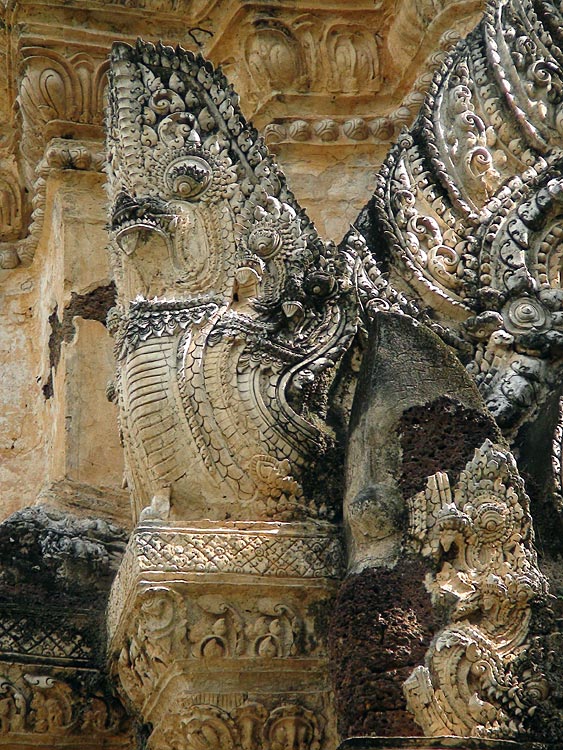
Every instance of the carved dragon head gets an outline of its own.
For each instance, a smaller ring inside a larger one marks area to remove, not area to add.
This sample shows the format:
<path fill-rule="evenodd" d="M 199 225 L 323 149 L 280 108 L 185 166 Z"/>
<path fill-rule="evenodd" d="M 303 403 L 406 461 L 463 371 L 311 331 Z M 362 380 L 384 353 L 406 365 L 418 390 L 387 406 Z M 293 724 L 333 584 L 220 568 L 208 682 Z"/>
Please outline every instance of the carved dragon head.
<path fill-rule="evenodd" d="M 213 295 L 219 301 L 253 314 L 267 313 L 270 318 L 301 320 L 324 305 L 326 300 L 339 298 L 350 286 L 344 257 L 332 244 L 324 244 L 286 186 L 284 178 L 257 132 L 245 121 L 238 107 L 238 97 L 220 72 L 202 58 L 184 50 L 138 41 L 136 47 L 116 43 L 112 54 L 109 141 L 110 200 L 112 204 L 111 231 L 119 251 L 117 261 L 123 299 L 136 297 Z"/>
<path fill-rule="evenodd" d="M 233 370 L 259 372 L 257 390 L 270 388 L 253 405 L 260 441 L 272 443 L 258 462 L 251 450 L 241 462 L 241 472 L 253 476 L 246 491 L 249 495 L 267 485 L 264 471 L 289 487 L 299 466 L 306 466 L 335 439 L 327 424 L 328 394 L 338 364 L 356 332 L 358 315 L 352 280 L 354 259 L 348 251 L 322 241 L 286 186 L 285 179 L 255 129 L 245 121 L 238 107 L 238 97 L 220 72 L 201 57 L 187 51 L 138 41 L 135 47 L 117 43 L 112 51 L 108 137 L 111 252 L 121 312 L 115 316 L 118 354 L 122 362 L 142 341 L 209 324 L 204 346 L 226 341 L 240 342 L 232 359 Z M 280 434 L 277 445 L 269 436 L 268 420 Z M 209 382 L 204 388 L 220 391 L 226 384 Z M 194 342 L 179 342 L 185 354 Z"/>

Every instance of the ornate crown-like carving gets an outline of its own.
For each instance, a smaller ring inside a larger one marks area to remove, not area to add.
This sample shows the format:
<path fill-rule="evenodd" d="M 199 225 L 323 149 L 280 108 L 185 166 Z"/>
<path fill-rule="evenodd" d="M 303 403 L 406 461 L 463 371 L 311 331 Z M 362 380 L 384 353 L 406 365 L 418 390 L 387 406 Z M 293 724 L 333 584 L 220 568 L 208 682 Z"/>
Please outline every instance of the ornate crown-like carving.
<path fill-rule="evenodd" d="M 561 373 L 561 321 L 563 294 L 561 289 L 559 240 L 561 219 L 560 181 L 563 150 L 563 81 L 560 9 L 549 3 L 532 0 L 494 0 L 488 4 L 483 21 L 457 48 L 435 76 L 417 121 L 392 150 L 379 176 L 372 217 L 383 240 L 381 250 L 391 268 L 391 281 L 424 308 L 432 308 L 434 318 L 456 335 L 488 406 L 504 431 L 511 436 L 537 409 Z"/>
<path fill-rule="evenodd" d="M 546 593 L 546 582 L 538 568 L 532 537 L 528 498 L 511 454 L 487 440 L 466 466 L 453 492 L 445 472 L 429 477 L 426 490 L 410 499 L 410 537 L 412 546 L 437 562 L 438 571 L 425 581 L 435 603 L 449 607 L 451 622 L 439 632 L 427 654 L 426 666 L 417 667 L 404 685 L 408 705 L 427 736 L 451 734 L 466 736 L 513 738 L 526 732 L 528 719 L 535 712 L 538 702 L 548 695 L 548 685 L 543 676 L 525 665 L 531 602 Z"/>

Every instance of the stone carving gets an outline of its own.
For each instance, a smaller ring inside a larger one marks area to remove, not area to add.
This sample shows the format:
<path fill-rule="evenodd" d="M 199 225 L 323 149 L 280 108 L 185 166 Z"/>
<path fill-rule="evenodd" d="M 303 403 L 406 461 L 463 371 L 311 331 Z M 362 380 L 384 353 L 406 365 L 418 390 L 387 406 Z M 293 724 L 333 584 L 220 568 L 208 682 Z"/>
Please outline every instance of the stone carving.
<path fill-rule="evenodd" d="M 270 598 L 264 598 L 256 602 L 260 615 L 250 626 L 251 644 L 251 652 L 257 656 L 266 656 L 272 658 L 285 658 L 306 652 L 302 644 L 302 638 L 304 625 L 302 619 L 296 611 L 290 606 Z M 312 633 L 309 640 L 309 646 L 314 637 Z"/>
<path fill-rule="evenodd" d="M 451 622 L 438 633 L 427 655 L 426 666 L 418 666 L 403 686 L 408 706 L 427 736 L 450 735 L 512 739 L 526 733 L 527 721 L 548 694 L 547 682 L 539 673 L 528 670 L 520 674 L 527 646 L 531 603 L 546 593 L 546 582 L 539 570 L 534 549 L 527 497 L 511 454 L 487 440 L 467 465 L 453 491 L 445 473 L 438 473 L 428 479 L 427 489 L 409 500 L 411 546 L 436 562 L 439 570 L 427 578 L 426 584 L 435 604 L 448 607 Z"/>
<path fill-rule="evenodd" d="M 238 734 L 236 726 L 228 714 L 215 706 L 204 706 L 193 706 L 186 717 L 180 720 L 180 726 L 176 733 L 176 737 L 172 740 L 173 746 L 181 750 L 189 750 L 201 747 L 211 750 L 219 750 L 219 748 L 227 748 L 234 750 L 238 744 Z M 170 732 L 166 740 L 171 741 Z"/>
<path fill-rule="evenodd" d="M 335 747 L 323 633 L 327 603 L 345 569 L 341 542 L 331 531 L 341 503 L 340 456 L 365 333 L 384 310 L 403 313 L 427 324 L 462 353 L 490 408 L 510 438 L 558 383 L 560 347 L 560 88 L 559 27 L 545 4 L 497 0 L 481 28 L 441 67 L 417 126 L 402 138 L 383 171 L 374 212 L 379 223 L 372 232 L 360 221 L 339 248 L 320 240 L 258 135 L 239 113 L 236 95 L 219 72 L 191 53 L 153 45 L 117 46 L 113 56 L 110 126 L 111 257 L 120 298 L 108 321 L 115 338 L 118 367 L 116 386 L 136 528 L 115 588 L 109 615 L 113 669 L 151 736 L 148 748 L 307 750 Z M 530 549 L 525 502 L 517 481 L 483 479 L 495 500 L 475 498 L 473 485 L 451 490 L 439 474 L 425 496 L 414 501 L 412 539 L 441 571 L 428 582 L 434 598 L 454 612 L 409 686 L 411 704 L 426 732 L 512 737 L 525 732 L 533 706 L 546 692 L 538 674 L 526 675 L 519 657 L 526 652 L 531 591 L 544 587 Z M 388 22 L 398 10 L 385 3 L 381 33 L 361 21 L 365 2 L 340 11 L 323 2 L 292 18 L 286 6 L 249 15 L 249 3 L 165 3 L 170 34 L 190 4 L 213 31 L 190 29 L 213 38 L 216 6 L 252 20 L 239 36 L 240 63 L 256 96 L 275 103 L 258 113 L 264 123 L 272 110 L 283 113 L 265 133 L 281 142 L 327 144 L 331 153 L 382 144 L 415 114 L 441 53 L 430 57 L 408 96 L 369 112 L 367 102 L 393 78 L 404 91 L 416 77 L 409 69 L 389 75 Z M 53 135 L 94 138 L 100 125 L 106 63 L 97 58 L 107 31 L 88 43 L 97 53 L 63 53 L 28 41 L 24 11 L 11 47 L 23 59 L 18 119 L 24 136 L 20 157 L 28 190 L 35 183 L 35 209 L 29 237 L 23 237 L 19 180 L 0 179 L 2 267 L 30 264 L 48 215 L 47 180 L 50 169 L 100 170 L 103 162 L 95 141 L 50 140 Z M 38 672 L 37 658 L 88 662 L 95 650 L 77 632 L 43 629 L 33 643 L 24 617 L 17 628 L 6 618 L 0 644 L 34 661 L 27 681 L 7 679 L 0 684 L 0 731 L 58 735 L 111 735 L 118 723 L 104 695 L 78 692 L 74 681 Z M 98 594 L 99 578 L 110 579 L 124 547 L 124 535 L 95 524 L 80 526 L 54 518 L 48 530 L 31 528 L 32 553 L 40 549 L 52 580 Z M 448 3 L 408 2 L 417 67 L 428 52 L 417 27 L 433 26 L 436 39 L 445 27 L 435 22 Z M 379 485 L 362 505 L 372 504 L 373 533 L 381 531 L 390 496 Z M 308 97 L 309 108 L 286 107 L 283 92 Z M 9 564 L 4 571 L 13 586 L 23 566 Z M 0 557 L 9 558 L 10 536 L 5 534 Z M 455 33 L 445 33 L 439 47 L 455 42 Z M 339 106 L 347 95 L 354 98 L 349 111 Z M 71 19 L 74 3 L 59 4 Z M 108 18 L 100 2 L 93 16 Z"/>
<path fill-rule="evenodd" d="M 272 711 L 266 723 L 265 730 L 268 746 L 274 750 L 289 750 L 294 747 L 300 750 L 319 750 L 321 742 L 320 720 L 310 711 L 298 705 L 289 705 L 280 707 Z"/>
<path fill-rule="evenodd" d="M 33 168 L 40 160 L 45 144 L 50 138 L 68 133 L 70 127 L 75 137 L 87 137 L 99 136 L 99 130 L 103 124 L 105 89 L 107 85 L 106 75 L 108 64 L 107 60 L 96 60 L 83 51 L 67 58 L 49 47 L 23 47 L 22 54 L 23 77 L 20 86 L 18 101 L 23 123 L 23 151 L 31 178 Z M 61 132 L 61 125 L 66 132 Z"/>
<path fill-rule="evenodd" d="M 448 52 L 460 39 L 460 33 L 453 29 L 444 33 L 438 43 L 438 49 L 430 54 L 409 92 L 397 108 L 385 116 L 344 118 L 320 118 L 302 119 L 278 118 L 264 128 L 264 137 L 267 144 L 288 143 L 317 143 L 341 145 L 368 142 L 387 144 L 397 137 L 404 126 L 412 124 L 424 100 L 425 94 L 431 83 L 434 72 L 441 67 Z"/>
<path fill-rule="evenodd" d="M 243 618 L 239 610 L 220 596 L 208 595 L 197 599 L 197 606 L 204 616 L 191 628 L 189 637 L 192 655 L 197 658 L 222 657 L 232 657 L 242 655 L 244 644 L 244 623 Z"/>
<path fill-rule="evenodd" d="M 105 607 L 110 585 L 125 549 L 126 532 L 101 518 L 79 517 L 43 504 L 16 512 L 0 523 L 0 654 L 3 662 L 24 663 L 26 673 L 39 669 L 54 677 L 53 666 L 59 666 L 60 681 L 67 683 L 67 678 L 87 674 L 90 693 L 100 666 L 105 627 Z M 21 694 L 28 696 L 26 684 L 22 684 L 18 672 L 7 672 L 2 665 L 0 669 Z M 51 715 L 41 696 L 50 700 L 52 694 L 43 692 L 36 699 L 34 708 L 45 717 Z M 71 679 L 69 685 L 74 689 L 78 684 Z M 71 696 L 71 704 L 75 704 L 75 697 Z"/>
<path fill-rule="evenodd" d="M 12 239 L 19 234 L 22 219 L 21 192 L 17 186 L 17 179 L 14 174 L 7 172 L 0 172 L 0 241 L 4 242 Z"/>
<path fill-rule="evenodd" d="M 285 22 L 276 17 L 261 19 L 258 27 L 252 27 L 245 45 L 245 60 L 249 73 L 257 88 L 282 88 L 287 91 L 324 91 L 353 93 L 364 92 L 376 92 L 381 86 L 377 38 L 361 25 L 334 16 L 319 23 L 319 17 L 312 15 L 300 15 L 292 21 Z"/>
<path fill-rule="evenodd" d="M 370 231 L 383 232 L 392 267 L 391 281 L 424 307 L 429 306 L 444 326 L 455 333 L 466 358 L 470 351 L 469 371 L 474 375 L 487 405 L 507 435 L 512 438 L 522 424 L 533 416 L 560 375 L 560 322 L 562 298 L 557 266 L 560 207 L 561 102 L 561 52 L 558 34 L 549 35 L 559 11 L 528 0 L 496 0 L 489 3 L 483 22 L 458 47 L 434 77 L 417 122 L 392 150 L 380 174 Z"/>
<path fill-rule="evenodd" d="M 246 41 L 245 59 L 249 73 L 257 86 L 262 87 L 266 85 L 282 86 L 286 89 L 301 90 L 306 86 L 306 67 L 303 48 L 289 28 L 284 24 L 275 19 L 264 19 L 255 33 L 250 34 Z"/>
<path fill-rule="evenodd" d="M 24 509 L 13 514 L 0 525 L 0 561 L 2 565 L 0 582 L 5 585 L 12 585 L 14 581 L 40 585 L 39 572 L 54 596 L 70 587 L 71 581 L 75 597 L 84 591 L 102 593 L 114 575 L 125 549 L 126 533 L 120 528 L 102 519 L 77 517 L 45 506 Z"/>
<path fill-rule="evenodd" d="M 140 573 L 153 571 L 172 572 L 243 573 L 263 576 L 313 578 L 340 578 L 344 569 L 344 555 L 341 541 L 337 536 L 311 533 L 306 535 L 284 533 L 284 528 L 262 529 L 261 532 L 229 529 L 191 530 L 167 529 L 141 529 L 133 533 L 125 558 L 134 560 Z"/>
<path fill-rule="evenodd" d="M 319 748 L 322 735 L 318 713 L 290 703 L 296 690 L 316 707 L 327 700 L 326 665 L 313 616 L 304 609 L 295 593 L 279 588 L 289 602 L 266 596 L 264 588 L 230 582 L 231 601 L 225 598 L 224 584 L 207 580 L 198 583 L 155 585 L 141 591 L 128 617 L 112 635 L 112 651 L 124 636 L 126 641 L 112 663 L 124 692 L 142 716 L 155 727 L 149 741 L 149 748 L 196 747 L 196 738 L 218 747 L 229 746 L 253 750 L 257 747 Z M 317 591 L 307 595 L 311 611 L 321 612 Z M 253 697 L 251 704 L 243 702 L 250 693 Z M 217 592 L 198 595 L 198 590 Z M 260 697 L 261 703 L 254 703 L 254 696 Z"/>
<path fill-rule="evenodd" d="M 27 235 L 22 240 L 0 241 L 0 268 L 15 268 L 20 264 L 29 265 L 33 260 L 38 243 L 40 239 L 44 223 L 47 180 L 52 170 L 73 169 L 84 171 L 102 171 L 105 161 L 105 157 L 102 147 L 98 142 L 88 141 L 70 141 L 60 138 L 53 138 L 48 144 L 35 169 L 35 177 L 33 184 L 32 213 Z M 18 231 L 21 231 L 21 225 L 17 225 Z"/>
<path fill-rule="evenodd" d="M 351 231 L 340 248 L 321 243 L 284 184 L 283 177 L 237 109 L 236 96 L 210 64 L 184 51 L 139 43 L 136 47 L 115 46 L 110 74 L 110 133 L 109 142 L 112 256 L 120 302 L 109 318 L 119 360 L 117 386 L 130 485 L 140 526 L 134 535 L 112 596 L 109 619 L 116 670 L 124 690 L 146 721 L 158 726 L 160 711 L 175 716 L 168 738 L 155 728 L 151 742 L 179 747 L 238 745 L 238 727 L 221 706 L 181 717 L 170 683 L 193 697 L 199 686 L 212 692 L 205 668 L 219 660 L 240 674 L 240 660 L 252 658 L 254 670 L 264 661 L 301 655 L 304 616 L 293 603 L 249 593 L 246 607 L 226 592 L 217 574 L 329 577 L 336 569 L 333 556 L 339 545 L 328 536 L 284 535 L 278 523 L 332 519 L 330 509 L 308 494 L 302 480 L 314 467 L 315 450 L 325 459 L 333 438 L 326 428 L 330 390 L 342 357 L 352 345 L 359 319 L 367 328 L 380 310 L 400 311 L 431 323 L 445 338 L 463 335 L 420 309 L 413 298 L 383 276 L 359 231 Z M 530 560 L 526 588 L 520 585 L 517 552 L 514 571 L 509 571 L 515 540 L 506 549 L 475 534 L 466 543 L 458 577 L 473 594 L 473 617 L 466 622 L 469 602 L 452 616 L 456 623 L 440 634 L 444 641 L 406 684 L 415 718 L 429 734 L 455 733 L 515 736 L 509 708 L 545 685 L 517 677 L 515 659 L 526 641 L 528 601 L 540 575 Z M 420 274 L 420 284 L 441 284 L 443 305 L 470 311 L 462 295 L 450 302 L 462 287 L 448 243 L 455 232 L 421 216 L 409 194 L 406 166 L 393 185 L 399 241 L 407 233 L 413 259 L 426 252 L 428 275 Z M 498 179 L 493 167 L 476 171 L 488 142 L 478 123 L 465 162 L 451 164 L 485 201 Z M 303 715 L 278 713 L 269 726 L 269 744 L 282 747 L 289 737 L 308 748 L 315 733 Z M 472 98 L 460 84 L 447 100 L 455 125 L 453 138 L 466 138 L 465 120 L 474 123 Z M 276 38 L 280 54 L 298 77 L 300 66 L 292 41 L 270 28 L 264 39 Z M 469 723 L 463 723 L 467 692 L 462 683 L 476 661 L 491 678 L 475 676 Z M 181 576 L 204 575 L 205 587 L 197 598 L 169 580 L 171 572 Z M 513 634 L 514 612 L 492 603 L 496 582 L 499 596 L 509 589 L 521 627 Z M 434 696 L 432 676 L 453 669 L 451 683 Z M 499 711 L 487 692 L 506 689 L 505 705 Z M 232 511 L 232 497 L 240 523 L 221 530 Z M 209 517 L 207 529 L 179 527 Z M 505 504 L 514 525 L 525 513 Z M 243 527 L 258 518 L 265 527 L 258 532 Z M 438 575 L 434 595 L 439 598 L 446 573 Z M 473 582 L 464 568 L 477 564 L 481 565 Z M 427 717 L 435 703 L 446 718 Z M 498 571 L 484 573 L 487 562 L 498 562 Z M 405 135 L 402 149 L 414 147 L 414 138 Z M 424 541 L 430 524 L 412 535 Z M 267 523 L 275 524 L 275 535 L 264 534 Z M 520 309 L 511 319 L 528 315 Z M 460 514 L 470 512 L 464 500 Z M 126 604 L 124 591 L 134 590 Z M 517 527 L 527 540 L 524 523 Z"/>
<path fill-rule="evenodd" d="M 254 130 L 242 119 L 235 94 L 219 72 L 187 51 L 139 43 L 136 48 L 116 45 L 110 75 L 110 113 L 109 155 L 114 269 L 120 302 L 110 321 L 120 357 L 118 389 L 130 484 L 137 503 L 136 514 L 153 502 L 142 519 L 184 521 L 200 517 L 227 518 L 233 513 L 231 497 L 237 498 L 237 518 L 282 520 L 332 517 L 330 487 L 322 500 L 307 495 L 302 488 L 302 473 L 334 446 L 334 438 L 326 424 L 329 390 L 339 361 L 356 331 L 356 312 L 346 255 L 329 243 L 323 244 L 285 186 L 284 179 Z"/>
<path fill-rule="evenodd" d="M 0 734 L 5 734 L 13 731 L 15 732 L 23 730 L 24 726 L 27 709 L 25 698 L 9 681 L 3 678 L 0 684 Z"/>
<path fill-rule="evenodd" d="M 187 656 L 186 629 L 186 620 L 180 614 L 180 597 L 167 587 L 156 587 L 143 593 L 134 627 L 134 633 L 119 655 L 117 668 L 121 683 L 124 687 L 130 699 L 141 705 L 145 696 L 170 665 L 172 660 Z"/>
<path fill-rule="evenodd" d="M 320 650 L 319 638 L 315 635 L 313 623 L 289 593 L 287 602 L 270 596 L 256 596 L 251 592 L 231 592 L 231 599 L 226 599 L 227 593 L 198 595 L 197 587 L 187 587 L 166 583 L 143 589 L 140 594 L 134 633 L 120 652 L 117 665 L 123 685 L 138 683 L 140 688 L 146 686 L 178 659 L 255 658 L 278 659 L 299 656 L 311 656 Z"/>
<path fill-rule="evenodd" d="M 52 732 L 58 732 L 65 733 L 71 729 L 73 724 L 73 707 L 71 699 L 72 690 L 68 685 L 52 678 L 39 675 L 25 675 L 26 682 L 36 688 L 33 692 L 30 704 L 30 717 L 35 731 L 39 733 Z"/>
<path fill-rule="evenodd" d="M 558 417 L 553 436 L 551 456 L 551 465 L 554 484 L 554 488 L 560 498 L 563 494 L 563 467 L 562 463 L 563 455 L 563 399 L 560 398 L 558 404 Z"/>
<path fill-rule="evenodd" d="M 272 144 L 284 142 L 311 142 L 340 144 L 344 142 L 356 142 L 371 141 L 385 143 L 389 141 L 395 130 L 396 125 L 392 117 L 378 117 L 369 119 L 358 117 L 350 119 L 339 120 L 328 118 L 319 121 L 298 119 L 268 125 L 264 130 L 264 136 L 267 143 Z"/>
<path fill-rule="evenodd" d="M 292 196 L 257 132 L 240 115 L 237 97 L 220 72 L 192 53 L 143 43 L 115 46 L 110 77 L 109 190 L 111 205 L 111 259 L 119 300 L 107 323 L 115 338 L 118 369 L 116 388 L 136 529 L 114 589 L 109 617 L 113 665 L 125 693 L 153 730 L 148 747 L 319 750 L 324 730 L 314 712 L 327 692 L 322 651 L 307 612 L 343 573 L 341 542 L 329 532 L 341 496 L 339 483 L 315 482 L 317 468 L 337 455 L 355 381 L 357 341 L 382 310 L 399 311 L 429 324 L 464 354 L 488 404 L 507 433 L 512 434 L 544 398 L 559 376 L 559 272 L 558 71 L 523 38 L 531 4 L 497 0 L 481 28 L 440 69 L 415 129 L 402 137 L 381 174 L 374 210 L 382 232 L 366 232 L 361 221 L 340 247 L 322 242 Z M 441 474 L 412 503 L 412 544 L 441 568 L 428 585 L 436 601 L 451 604 L 452 619 L 407 684 L 410 706 L 425 732 L 512 737 L 526 730 L 526 718 L 546 687 L 539 677 L 518 672 L 526 644 L 530 600 L 544 585 L 531 551 L 526 503 L 521 486 L 503 451 L 486 444 L 452 491 Z M 288 90 L 373 93 L 381 87 L 381 42 L 358 24 L 316 24 L 306 15 L 293 24 L 267 15 L 244 42 L 244 59 L 256 89 L 271 87 L 275 76 Z M 55 121 L 96 125 L 94 110 L 103 94 L 103 66 L 84 56 L 71 58 L 32 49 L 26 58 L 20 106 L 24 131 L 39 128 L 25 160 L 31 165 Z M 429 79 L 422 75 L 409 99 L 390 116 L 309 117 L 275 124 L 269 132 L 284 140 L 336 143 L 384 140 L 411 116 Z M 30 678 L 29 719 L 38 733 L 72 732 L 79 722 L 69 684 Z M 58 142 L 50 168 L 98 168 L 97 158 Z M 83 541 L 77 557 L 110 571 L 109 547 Z M 108 727 L 103 700 L 96 698 L 83 715 L 83 727 Z M 32 259 L 32 239 L 4 256 L 7 266 Z M 387 244 L 384 276 L 363 237 Z M 15 689 L 5 689 L 7 722 L 19 721 Z M 415 7 L 420 24 L 430 21 L 428 5 Z M 499 35 L 495 13 L 515 34 Z M 235 696 L 240 690 L 261 700 L 244 703 Z M 214 694 L 219 674 L 226 676 L 224 693 Z M 42 207 L 38 205 L 33 237 L 41 230 Z M 294 664 L 290 678 L 274 663 Z M 292 702 L 294 693 L 310 696 L 299 707 Z M 278 670 L 275 696 L 267 681 Z M 302 587 L 301 601 L 287 592 Z"/>
<path fill-rule="evenodd" d="M 253 114 L 258 113 L 268 142 L 311 140 L 318 144 L 389 144 L 402 123 L 410 124 L 422 100 L 436 48 L 445 49 L 478 6 L 477 0 L 433 5 L 433 23 L 427 24 L 428 9 L 417 8 L 415 27 L 408 18 L 409 40 L 405 45 L 400 9 L 364 6 L 364 10 L 344 4 L 328 9 L 321 2 L 302 8 L 265 9 L 240 8 L 231 0 L 225 4 L 142 3 L 153 11 L 162 36 L 172 33 L 167 14 L 173 9 L 174 18 L 181 21 L 185 42 L 227 66 L 240 59 L 236 71 L 237 84 Z M 37 19 L 14 24 L 4 8 L 0 53 L 5 63 L 2 85 L 3 119 L 0 190 L 6 223 L 0 223 L 0 241 L 10 243 L 0 251 L 0 269 L 16 268 L 21 253 L 11 243 L 26 236 L 31 208 L 25 199 L 36 179 L 36 168 L 51 137 L 102 139 L 106 90 L 107 50 L 121 27 L 132 35 L 144 32 L 142 17 L 131 3 L 106 4 L 84 23 L 96 27 L 95 43 L 76 22 L 61 38 L 56 13 L 42 25 Z M 287 116 L 276 100 L 282 90 L 294 96 Z M 337 95 L 344 106 L 349 103 L 354 116 L 334 116 L 343 106 L 331 106 L 330 99 Z M 374 116 L 372 97 L 384 89 L 383 108 Z M 389 53 L 389 22 L 394 30 L 394 52 L 398 52 L 399 65 Z M 422 75 L 418 56 L 427 56 Z M 240 30 L 233 34 L 231 22 L 236 20 Z M 452 19 L 456 28 L 443 30 Z M 302 105 L 313 96 L 313 107 Z M 414 48 L 419 51 L 412 61 Z"/>
<path fill-rule="evenodd" d="M 100 143 L 103 131 L 107 60 L 94 58 L 83 50 L 67 57 L 47 46 L 34 46 L 22 47 L 20 57 L 21 77 L 17 102 L 22 132 L 21 154 L 23 158 L 22 169 L 11 169 L 5 178 L 0 172 L 0 201 L 2 206 L 0 220 L 0 269 L 12 269 L 21 264 L 28 265 L 32 262 L 43 228 L 47 178 L 52 169 L 72 169 L 101 171 L 105 162 L 105 156 Z M 22 181 L 32 195 L 30 207 L 22 206 Z M 69 141 L 69 137 L 81 139 Z"/>
<path fill-rule="evenodd" d="M 244 702 L 229 713 L 215 705 L 203 704 L 187 705 L 177 726 L 167 727 L 160 731 L 156 729 L 149 741 L 149 747 L 157 747 L 159 742 L 165 741 L 168 747 L 178 750 L 222 750 L 223 748 L 249 750 L 319 750 L 323 738 L 322 718 L 317 716 L 311 711 L 297 704 L 287 704 L 279 706 L 270 711 L 260 702 Z"/>
<path fill-rule="evenodd" d="M 334 553 L 342 566 L 342 550 L 338 539 L 292 524 L 252 524 L 252 529 L 221 528 L 209 521 L 206 528 L 190 529 L 147 527 L 135 530 L 113 586 L 108 611 L 110 669 L 144 721 L 154 726 L 148 747 L 192 747 L 196 736 L 212 744 L 219 742 L 235 748 L 278 747 L 317 747 L 318 725 L 306 709 L 276 709 L 293 701 L 296 693 L 307 697 L 312 707 L 325 706 L 329 690 L 325 637 L 317 626 L 328 614 L 337 583 Z M 258 717 L 241 695 L 263 702 Z M 201 704 L 212 713 L 193 717 L 192 706 Z"/>
<path fill-rule="evenodd" d="M 67 661 L 89 663 L 93 660 L 93 650 L 91 645 L 85 641 L 81 633 L 70 627 L 61 626 L 60 619 L 50 623 L 51 627 L 44 623 L 38 632 L 34 619 L 24 612 L 12 612 L 3 610 L 1 614 L 0 625 L 0 652 L 4 655 L 33 656 L 37 660 L 56 659 L 62 662 Z"/>
<path fill-rule="evenodd" d="M 100 738 L 105 735 L 114 736 L 123 731 L 126 737 L 124 710 L 116 700 L 100 691 L 89 691 L 86 684 L 89 680 L 75 676 L 71 683 L 58 674 L 24 672 L 21 666 L 8 665 L 7 669 L 14 677 L 0 676 L 0 736 L 12 734 L 36 734 L 54 737 L 69 735 L 74 736 L 85 731 Z"/>

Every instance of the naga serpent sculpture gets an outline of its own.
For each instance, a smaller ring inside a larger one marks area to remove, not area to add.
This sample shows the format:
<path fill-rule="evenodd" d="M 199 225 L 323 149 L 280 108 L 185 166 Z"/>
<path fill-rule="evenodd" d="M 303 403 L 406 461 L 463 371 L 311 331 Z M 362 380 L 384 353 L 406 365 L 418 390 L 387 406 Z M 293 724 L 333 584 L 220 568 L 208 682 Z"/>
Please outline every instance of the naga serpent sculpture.
<path fill-rule="evenodd" d="M 366 334 L 382 321 L 402 317 L 423 332 L 428 350 L 456 352 L 459 361 L 442 360 L 455 376 L 461 403 L 481 411 L 491 429 L 452 479 L 444 468 L 405 499 L 409 521 L 402 516 L 403 551 L 433 560 L 432 597 L 454 597 L 449 623 L 442 627 L 425 660 L 405 683 L 406 698 L 417 722 L 429 735 L 452 734 L 504 738 L 523 737 L 538 704 L 547 694 L 546 682 L 533 668 L 523 668 L 532 599 L 545 595 L 546 584 L 535 559 L 527 497 L 506 442 L 516 444 L 525 430 L 559 392 L 563 361 L 562 217 L 563 207 L 563 22 L 559 7 L 546 0 L 490 0 L 481 24 L 457 47 L 436 74 L 416 123 L 400 136 L 378 175 L 375 195 L 340 245 L 323 241 L 295 199 L 259 134 L 243 119 L 235 93 L 220 71 L 192 52 L 142 42 L 114 45 L 110 74 L 109 169 L 111 255 L 119 300 L 108 321 L 116 341 L 120 419 L 136 521 L 176 526 L 202 520 L 279 522 L 323 525 L 340 524 L 344 448 L 361 356 L 367 361 Z M 344 507 L 351 550 L 367 516 L 353 517 L 356 499 L 349 494 Z M 555 495 L 560 489 L 560 441 L 556 443 L 551 481 Z M 361 554 L 350 567 L 353 575 L 367 565 Z"/>

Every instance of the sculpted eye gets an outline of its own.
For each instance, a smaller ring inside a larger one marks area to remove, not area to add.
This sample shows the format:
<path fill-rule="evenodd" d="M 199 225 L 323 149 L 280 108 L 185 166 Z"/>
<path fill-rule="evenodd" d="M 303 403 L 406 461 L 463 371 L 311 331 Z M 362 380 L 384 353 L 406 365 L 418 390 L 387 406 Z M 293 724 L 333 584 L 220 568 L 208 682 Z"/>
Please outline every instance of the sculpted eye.
<path fill-rule="evenodd" d="M 209 185 L 212 177 L 212 173 L 210 165 L 203 159 L 195 156 L 191 156 L 174 160 L 169 166 L 164 176 L 165 183 L 175 197 L 187 200 L 192 200 L 201 195 Z"/>

